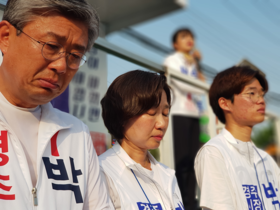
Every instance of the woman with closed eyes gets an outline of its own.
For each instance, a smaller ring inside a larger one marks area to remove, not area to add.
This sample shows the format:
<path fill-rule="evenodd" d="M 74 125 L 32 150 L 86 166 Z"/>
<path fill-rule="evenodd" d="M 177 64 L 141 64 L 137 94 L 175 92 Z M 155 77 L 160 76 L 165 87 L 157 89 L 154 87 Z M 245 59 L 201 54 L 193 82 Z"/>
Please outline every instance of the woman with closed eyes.
<path fill-rule="evenodd" d="M 124 74 L 118 77 L 110 86 L 106 94 L 101 102 L 102 108 L 102 116 L 105 124 L 109 131 L 117 141 L 114 146 L 99 157 L 99 161 L 101 169 L 106 180 L 111 199 L 115 209 L 130 210 L 142 210 L 146 209 L 153 210 L 179 210 L 184 209 L 174 170 L 158 162 L 149 152 L 150 149 L 155 149 L 159 147 L 162 141 L 168 125 L 171 99 L 170 94 L 170 89 L 166 82 L 165 76 L 155 73 L 136 70 Z"/>

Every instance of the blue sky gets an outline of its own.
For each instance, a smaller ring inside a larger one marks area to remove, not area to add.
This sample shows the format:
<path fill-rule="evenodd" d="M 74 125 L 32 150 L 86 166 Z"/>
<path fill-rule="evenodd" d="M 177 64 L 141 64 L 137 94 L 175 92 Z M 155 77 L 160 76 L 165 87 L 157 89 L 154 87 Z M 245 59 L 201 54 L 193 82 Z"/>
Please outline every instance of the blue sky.
<path fill-rule="evenodd" d="M 270 86 L 270 90 L 279 94 L 280 86 L 280 20 L 280 2 L 276 0 L 190 0 L 186 8 L 157 18 L 132 27 L 133 29 L 166 46 L 171 48 L 171 43 L 170 39 L 174 31 L 181 27 L 189 27 L 196 33 L 196 47 L 200 50 L 203 55 L 203 62 L 219 71 L 234 65 L 244 58 L 248 59 L 263 71 L 266 75 Z M 116 32 L 107 36 L 107 40 L 126 49 L 159 63 L 163 62 L 164 56 L 143 47 L 126 37 L 122 33 Z M 135 65 L 109 55 L 108 64 L 108 83 L 110 83 L 116 76 L 129 70 L 140 68 Z M 280 114 L 280 108 L 274 105 L 269 104 L 269 109 Z"/>

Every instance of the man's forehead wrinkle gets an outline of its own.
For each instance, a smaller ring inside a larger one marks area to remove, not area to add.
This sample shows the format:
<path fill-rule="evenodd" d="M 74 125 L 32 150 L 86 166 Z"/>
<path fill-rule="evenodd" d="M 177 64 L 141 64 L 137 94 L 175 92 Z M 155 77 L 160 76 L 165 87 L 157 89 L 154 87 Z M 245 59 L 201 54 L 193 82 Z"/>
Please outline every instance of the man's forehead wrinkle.
<path fill-rule="evenodd" d="M 49 30 L 46 34 L 47 37 L 51 37 L 56 38 L 62 41 L 66 41 L 68 37 L 60 35 L 54 32 L 50 31 Z"/>
<path fill-rule="evenodd" d="M 85 36 L 84 30 L 85 31 L 83 22 L 69 20 L 69 19 L 65 20 L 65 17 L 58 15 L 48 17 L 44 16 L 39 16 L 34 19 L 35 20 L 30 22 L 26 25 L 30 28 L 26 31 L 31 34 L 33 30 L 38 32 L 36 37 L 39 41 L 46 42 L 53 41 L 58 43 L 62 45 L 69 43 L 69 45 L 65 46 L 68 50 L 72 50 L 76 52 L 85 53 L 88 46 L 88 36 L 86 41 Z M 61 24 L 65 24 L 65 27 L 61 28 Z M 53 23 L 53 18 L 55 20 Z"/>

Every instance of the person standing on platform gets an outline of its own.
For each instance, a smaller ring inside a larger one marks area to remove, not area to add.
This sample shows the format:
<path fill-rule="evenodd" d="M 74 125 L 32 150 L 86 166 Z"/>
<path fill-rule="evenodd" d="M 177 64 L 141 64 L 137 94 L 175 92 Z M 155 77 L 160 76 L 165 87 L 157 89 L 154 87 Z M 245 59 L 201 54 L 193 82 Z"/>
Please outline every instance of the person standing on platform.
<path fill-rule="evenodd" d="M 196 154 L 200 147 L 199 134 L 200 136 L 200 126 L 199 121 L 202 111 L 202 103 L 201 99 L 202 91 L 190 85 L 174 79 L 171 79 L 171 86 L 173 90 L 173 102 L 171 111 L 172 121 L 172 127 L 174 151 L 176 175 L 181 192 L 184 205 L 186 210 L 191 210 L 196 209 L 197 205 L 196 198 L 195 199 L 196 184 L 194 168 L 194 159 Z M 193 32 L 187 28 L 183 28 L 176 31 L 172 37 L 172 41 L 175 52 L 164 60 L 164 66 L 172 70 L 180 72 L 185 75 L 187 75 L 194 79 L 205 81 L 205 77 L 201 71 L 199 63 L 201 59 L 201 54 L 195 48 L 195 38 Z"/>
<path fill-rule="evenodd" d="M 274 210 L 280 208 L 280 172 L 279 168 L 271 156 L 264 151 L 257 148 L 251 140 L 252 127 L 265 119 L 265 111 L 266 105 L 264 97 L 268 89 L 268 84 L 266 79 L 260 72 L 253 70 L 248 67 L 233 67 L 218 73 L 214 80 L 209 92 L 209 96 L 210 104 L 214 112 L 220 121 L 226 125 L 220 134 L 213 138 L 201 148 L 196 157 L 195 164 L 196 178 L 201 191 L 201 196 L 200 205 L 203 209 L 220 210 Z"/>
<path fill-rule="evenodd" d="M 101 176 L 98 161 L 87 126 L 83 122 L 68 114 L 53 108 L 49 102 L 64 91 L 79 68 L 86 61 L 85 52 L 89 50 L 98 36 L 99 26 L 99 19 L 93 8 L 84 0 L 9 0 L 5 9 L 3 19 L 0 23 L 0 47 L 3 57 L 3 61 L 0 68 L 0 210 L 28 210 L 32 209 L 43 210 L 106 210 L 113 209 L 107 192 L 105 183 Z"/>

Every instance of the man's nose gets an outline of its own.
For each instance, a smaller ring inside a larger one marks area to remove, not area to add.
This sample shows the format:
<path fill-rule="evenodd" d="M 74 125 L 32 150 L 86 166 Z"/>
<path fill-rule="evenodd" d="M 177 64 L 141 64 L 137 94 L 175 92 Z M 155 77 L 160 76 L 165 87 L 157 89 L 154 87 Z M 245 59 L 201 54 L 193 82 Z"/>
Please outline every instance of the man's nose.
<path fill-rule="evenodd" d="M 64 56 L 58 59 L 53 61 L 49 64 L 49 68 L 50 68 L 55 71 L 59 74 L 63 74 L 66 73 L 67 67 L 67 57 Z"/>
<path fill-rule="evenodd" d="M 261 95 L 260 94 L 257 102 L 259 104 L 265 104 L 266 103 L 265 100 L 265 96 Z"/>

